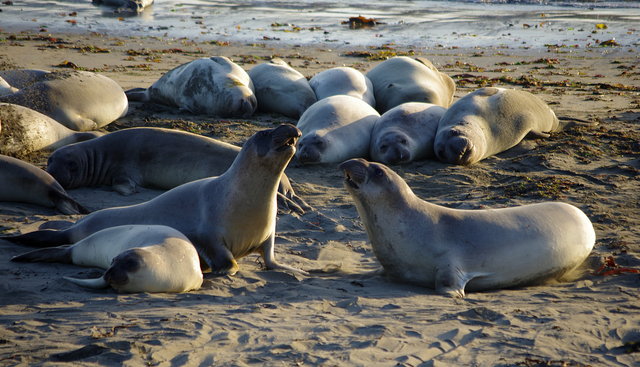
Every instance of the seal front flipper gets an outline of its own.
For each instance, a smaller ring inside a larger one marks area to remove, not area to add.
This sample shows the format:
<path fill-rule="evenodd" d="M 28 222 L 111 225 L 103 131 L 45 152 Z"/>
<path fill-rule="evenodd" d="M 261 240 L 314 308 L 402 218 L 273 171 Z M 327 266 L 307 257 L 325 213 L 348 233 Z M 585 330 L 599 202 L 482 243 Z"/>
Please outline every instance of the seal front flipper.
<path fill-rule="evenodd" d="M 464 290 L 468 282 L 472 279 L 489 275 L 488 273 L 466 273 L 459 267 L 453 264 L 449 264 L 436 268 L 435 288 L 436 292 L 440 294 L 448 295 L 455 298 L 464 298 L 465 294 Z"/>
<path fill-rule="evenodd" d="M 259 251 L 261 255 L 265 262 L 265 267 L 271 270 L 276 269 L 289 271 L 300 274 L 309 276 L 309 273 L 303 270 L 299 269 L 276 262 L 274 258 L 274 252 L 275 234 L 273 233 L 260 247 Z"/>
<path fill-rule="evenodd" d="M 9 236 L 4 236 L 0 237 L 1 240 L 4 240 L 18 244 L 34 247 L 50 247 L 72 243 L 71 239 L 67 231 L 61 231 L 48 229 L 44 229 L 19 235 Z"/>
<path fill-rule="evenodd" d="M 125 95 L 127 96 L 128 101 L 132 101 L 147 102 L 150 100 L 149 94 L 147 88 L 135 88 L 125 91 Z"/>
<path fill-rule="evenodd" d="M 105 281 L 104 277 L 84 279 L 69 277 L 64 276 L 63 279 L 85 288 L 100 289 L 109 287 L 109 282 Z"/>
<path fill-rule="evenodd" d="M 227 248 L 226 246 L 217 244 L 212 244 L 204 248 L 196 247 L 197 250 L 200 257 L 200 261 L 202 270 L 210 269 L 212 275 L 235 275 L 239 269 L 239 267 L 231 252 Z"/>

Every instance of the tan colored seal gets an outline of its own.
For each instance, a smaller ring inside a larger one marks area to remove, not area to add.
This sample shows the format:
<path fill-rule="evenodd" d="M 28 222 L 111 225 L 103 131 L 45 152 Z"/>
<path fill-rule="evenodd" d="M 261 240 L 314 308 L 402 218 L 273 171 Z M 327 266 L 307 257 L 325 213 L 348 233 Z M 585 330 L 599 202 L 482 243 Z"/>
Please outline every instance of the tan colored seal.
<path fill-rule="evenodd" d="M 590 221 L 584 213 L 572 205 L 558 202 L 549 202 L 502 209 L 470 210 L 451 209 L 426 202 L 417 197 L 402 178 L 386 166 L 358 159 L 343 162 L 340 167 L 345 172 L 345 188 L 352 195 L 375 254 L 387 274 L 398 280 L 433 288 L 439 293 L 463 297 L 466 290 L 476 291 L 536 284 L 559 278 L 577 268 L 587 258 L 595 243 L 595 232 Z"/>
<path fill-rule="evenodd" d="M 104 288 L 110 286 L 120 292 L 165 292 L 176 293 L 199 289 L 203 281 L 203 277 L 197 251 L 188 239 L 180 232 L 170 227 L 159 225 L 123 225 L 104 229 L 94 233 L 71 246 L 63 246 L 37 250 L 14 257 L 11 261 L 24 262 L 57 262 L 106 269 L 102 277 L 92 279 L 64 278 L 78 285 L 91 288 Z"/>

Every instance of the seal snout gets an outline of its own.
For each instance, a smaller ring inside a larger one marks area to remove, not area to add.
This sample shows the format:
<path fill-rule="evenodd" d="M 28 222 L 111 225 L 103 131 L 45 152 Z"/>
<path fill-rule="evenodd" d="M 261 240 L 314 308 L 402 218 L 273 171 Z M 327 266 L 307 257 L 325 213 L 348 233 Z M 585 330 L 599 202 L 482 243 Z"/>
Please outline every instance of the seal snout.
<path fill-rule="evenodd" d="M 460 165 L 467 165 L 473 163 L 472 158 L 474 151 L 474 145 L 472 141 L 466 137 L 461 135 L 456 130 L 452 130 L 452 135 L 443 146 L 436 150 L 436 154 L 439 159 L 445 162 Z"/>
<path fill-rule="evenodd" d="M 278 127 L 274 129 L 272 137 L 274 144 L 278 147 L 277 150 L 279 151 L 293 147 L 297 144 L 298 138 L 300 138 L 301 134 L 300 130 L 294 126 L 289 124 L 283 124 Z"/>
<path fill-rule="evenodd" d="M 346 161 L 339 165 L 339 168 L 344 171 L 345 177 L 345 184 L 346 184 L 353 188 L 358 189 L 361 184 L 365 181 L 367 174 L 368 162 L 359 158 Z"/>

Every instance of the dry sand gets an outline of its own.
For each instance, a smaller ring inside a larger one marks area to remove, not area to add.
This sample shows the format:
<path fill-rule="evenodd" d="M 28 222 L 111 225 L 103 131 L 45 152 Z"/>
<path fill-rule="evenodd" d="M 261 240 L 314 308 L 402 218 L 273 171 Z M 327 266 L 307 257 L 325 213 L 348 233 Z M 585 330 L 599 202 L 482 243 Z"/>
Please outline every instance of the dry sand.
<path fill-rule="evenodd" d="M 576 282 L 519 289 L 472 293 L 462 300 L 443 297 L 426 288 L 393 283 L 380 274 L 361 222 L 335 165 L 289 168 L 297 193 L 316 209 L 302 216 L 279 215 L 276 252 L 282 262 L 307 269 L 338 270 L 306 277 L 262 269 L 258 256 L 242 258 L 237 276 L 207 279 L 201 290 L 184 294 L 118 294 L 111 290 L 90 291 L 61 280 L 62 276 L 87 276 L 99 274 L 97 270 L 62 264 L 16 264 L 8 259 L 29 249 L 0 240 L 0 365 L 73 365 L 230 366 L 263 365 L 272 366 L 627 366 L 638 365 L 640 336 L 639 274 L 593 275 L 608 255 L 622 266 L 640 269 L 640 80 L 638 52 L 625 47 L 578 49 L 560 47 L 556 49 L 474 49 L 438 48 L 414 50 L 454 78 L 458 85 L 457 98 L 485 84 L 527 89 L 548 102 L 559 116 L 597 123 L 574 125 L 546 140 L 528 141 L 509 151 L 469 167 L 452 166 L 429 160 L 395 168 L 422 199 L 456 208 L 503 207 L 552 200 L 566 201 L 579 207 L 592 219 L 598 238 L 584 277 Z M 0 33 L 0 67 L 5 68 L 32 68 L 53 69 L 65 62 L 112 77 L 124 88 L 147 87 L 163 73 L 193 58 L 225 54 L 247 69 L 275 54 L 309 77 L 326 68 L 348 64 L 366 72 L 378 61 L 345 55 L 353 51 L 385 56 L 410 51 L 398 49 L 331 49 L 308 47 L 271 48 L 267 42 L 257 45 L 194 43 L 188 41 L 144 38 L 112 38 L 98 34 L 76 35 L 18 34 Z M 283 122 L 296 122 L 276 115 L 259 114 L 247 120 L 214 119 L 147 104 L 131 104 L 129 115 L 107 127 L 108 131 L 134 126 L 163 126 L 200 133 L 238 144 L 256 131 Z M 0 203 L 0 229 L 7 233 L 31 231 L 46 221 L 78 219 L 28 204 Z M 85 188 L 69 192 L 85 206 L 95 209 L 145 201 L 161 192 L 150 189 L 126 198 L 104 188 Z M 44 168 L 47 153 L 36 153 L 26 159 Z"/>

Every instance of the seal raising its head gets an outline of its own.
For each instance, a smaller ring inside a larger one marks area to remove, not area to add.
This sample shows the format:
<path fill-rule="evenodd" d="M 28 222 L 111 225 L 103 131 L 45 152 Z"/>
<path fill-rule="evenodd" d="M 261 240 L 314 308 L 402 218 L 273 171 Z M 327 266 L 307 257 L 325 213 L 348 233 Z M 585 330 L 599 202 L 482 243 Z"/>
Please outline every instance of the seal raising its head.
<path fill-rule="evenodd" d="M 584 213 L 572 205 L 556 202 L 548 202 L 509 208 L 481 210 L 456 210 L 429 203 L 417 197 L 402 178 L 386 166 L 361 159 L 352 159 L 339 165 L 345 175 L 345 187 L 355 201 L 357 210 L 364 224 L 375 255 L 391 278 L 433 288 L 439 293 L 463 297 L 465 290 L 484 290 L 529 285 L 560 278 L 576 268 L 587 258 L 595 243 L 595 234 L 592 224 Z"/>

